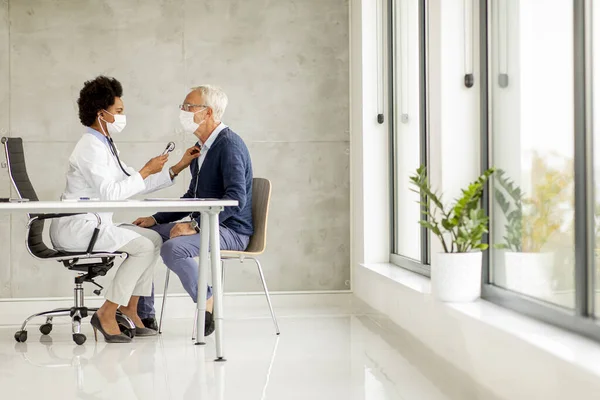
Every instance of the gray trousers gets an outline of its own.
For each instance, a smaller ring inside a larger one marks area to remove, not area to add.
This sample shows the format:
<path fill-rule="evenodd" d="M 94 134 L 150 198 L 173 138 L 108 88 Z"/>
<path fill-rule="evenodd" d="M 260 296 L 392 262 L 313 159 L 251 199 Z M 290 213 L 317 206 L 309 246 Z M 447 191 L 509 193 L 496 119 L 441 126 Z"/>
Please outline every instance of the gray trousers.
<path fill-rule="evenodd" d="M 151 293 L 153 281 L 153 269 L 158 259 L 162 240 L 160 236 L 155 232 L 132 225 L 122 225 L 118 228 L 128 229 L 134 231 L 142 236 L 132 240 L 118 250 L 128 253 L 128 258 L 119 266 L 112 282 L 107 289 L 105 298 L 114 303 L 124 306 L 128 304 L 131 296 L 146 296 Z"/>
<path fill-rule="evenodd" d="M 170 223 L 166 224 L 158 224 L 150 228 L 153 232 L 157 232 L 162 238 L 164 242 L 161 249 L 160 254 L 165 264 L 169 269 L 177 274 L 184 288 L 194 302 L 196 302 L 198 291 L 197 283 L 198 277 L 198 261 L 193 258 L 199 257 L 200 234 L 179 237 L 170 239 L 170 231 L 176 223 Z M 241 235 L 222 225 L 220 227 L 220 245 L 222 250 L 231 250 L 244 251 L 248 245 L 250 237 L 245 235 Z M 138 315 L 142 318 L 147 318 L 155 316 L 154 301 L 154 286 L 152 286 L 152 292 L 150 296 L 140 298 L 138 305 Z M 208 287 L 207 294 L 207 298 L 212 297 L 212 289 Z"/>

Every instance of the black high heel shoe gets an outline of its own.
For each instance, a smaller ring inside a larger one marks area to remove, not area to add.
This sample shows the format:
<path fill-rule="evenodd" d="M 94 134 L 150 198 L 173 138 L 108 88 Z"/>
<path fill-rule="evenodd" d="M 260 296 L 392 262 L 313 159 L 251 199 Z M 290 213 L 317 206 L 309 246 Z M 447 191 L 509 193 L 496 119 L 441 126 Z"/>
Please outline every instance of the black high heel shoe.
<path fill-rule="evenodd" d="M 131 343 L 131 338 L 127 336 L 122 333 L 115 335 L 110 335 L 105 332 L 96 313 L 91 317 L 90 324 L 93 326 L 95 339 L 97 342 L 97 331 L 100 331 L 104 337 L 106 343 Z"/>

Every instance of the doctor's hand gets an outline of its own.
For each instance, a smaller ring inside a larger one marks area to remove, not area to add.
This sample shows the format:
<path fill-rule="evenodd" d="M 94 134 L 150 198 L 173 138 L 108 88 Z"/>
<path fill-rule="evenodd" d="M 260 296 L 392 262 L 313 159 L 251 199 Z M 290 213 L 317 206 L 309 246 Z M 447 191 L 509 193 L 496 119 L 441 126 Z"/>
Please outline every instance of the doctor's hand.
<path fill-rule="evenodd" d="M 168 160 L 168 153 L 167 155 L 163 155 L 155 157 L 149 160 L 145 165 L 139 172 L 143 179 L 144 179 L 151 175 L 155 174 L 163 170 L 164 165 Z"/>
<path fill-rule="evenodd" d="M 140 217 L 133 222 L 133 224 L 144 228 L 148 228 L 153 226 L 156 225 L 156 220 L 152 217 Z"/>
<path fill-rule="evenodd" d="M 170 238 L 172 239 L 181 236 L 193 235 L 197 233 L 196 230 L 192 228 L 190 223 L 179 223 L 175 225 L 174 226 L 170 232 Z"/>

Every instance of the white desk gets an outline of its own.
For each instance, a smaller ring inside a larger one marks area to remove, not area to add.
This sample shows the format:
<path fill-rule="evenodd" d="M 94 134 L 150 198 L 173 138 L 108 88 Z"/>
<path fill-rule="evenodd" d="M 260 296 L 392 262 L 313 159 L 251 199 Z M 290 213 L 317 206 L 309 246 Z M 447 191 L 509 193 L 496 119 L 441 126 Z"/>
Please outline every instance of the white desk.
<path fill-rule="evenodd" d="M 53 213 L 102 212 L 112 212 L 124 210 L 133 211 L 139 211 L 141 215 L 148 215 L 160 211 L 172 211 L 200 212 L 202 216 L 201 221 L 201 229 L 204 234 L 200 234 L 199 274 L 198 281 L 198 292 L 196 312 L 196 344 L 204 345 L 204 332 L 206 304 L 206 289 L 208 282 L 209 247 L 213 251 L 210 258 L 211 270 L 213 278 L 213 287 L 216 347 L 217 361 L 224 361 L 222 326 L 223 313 L 222 302 L 222 287 L 220 253 L 219 214 L 226 206 L 237 206 L 239 202 L 232 200 L 180 200 L 174 199 L 167 201 L 152 201 L 134 200 L 112 201 L 84 201 L 76 202 L 44 201 L 17 203 L 0 203 L 0 212 L 15 214 L 20 213 L 30 213 L 34 214 Z"/>

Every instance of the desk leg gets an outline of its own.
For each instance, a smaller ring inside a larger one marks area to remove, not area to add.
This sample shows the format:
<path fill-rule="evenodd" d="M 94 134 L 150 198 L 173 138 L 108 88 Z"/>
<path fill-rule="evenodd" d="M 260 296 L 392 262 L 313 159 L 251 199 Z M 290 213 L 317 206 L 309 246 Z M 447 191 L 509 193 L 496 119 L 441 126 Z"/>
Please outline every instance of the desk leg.
<path fill-rule="evenodd" d="M 219 211 L 210 213 L 210 225 L 211 267 L 213 290 L 215 327 L 216 343 L 216 351 L 217 359 L 214 361 L 225 361 L 223 350 L 223 343 L 222 338 L 223 326 L 222 322 L 223 316 L 222 300 L 223 296 L 222 289 L 222 281 L 221 279 L 222 273 L 221 257 L 220 250 L 219 215 Z"/>
<path fill-rule="evenodd" d="M 197 295 L 196 318 L 196 345 L 204 345 L 205 314 L 206 308 L 206 293 L 208 282 L 207 276 L 209 264 L 209 215 L 205 212 L 201 212 L 201 232 L 200 237 L 199 260 L 198 289 Z"/>

